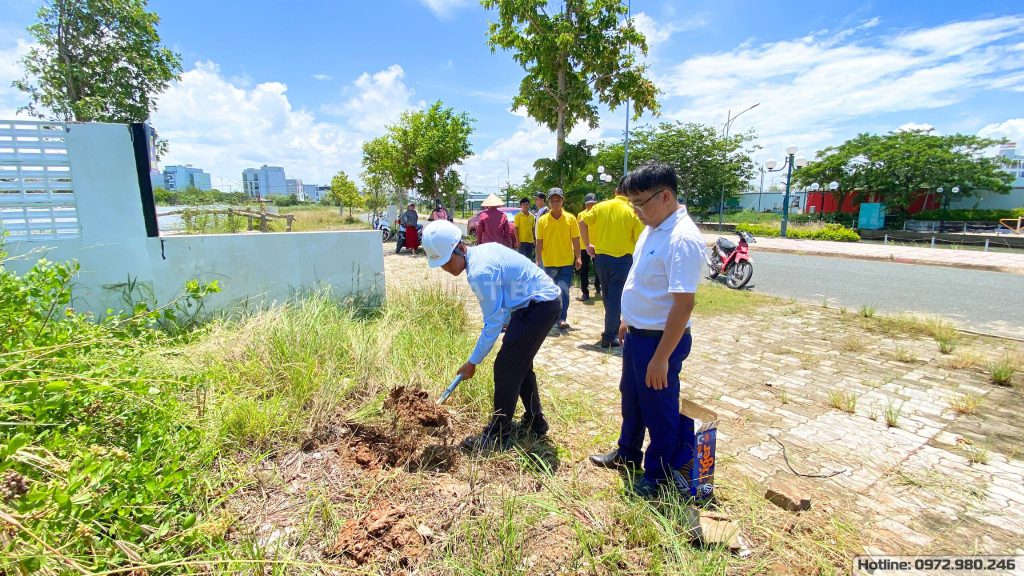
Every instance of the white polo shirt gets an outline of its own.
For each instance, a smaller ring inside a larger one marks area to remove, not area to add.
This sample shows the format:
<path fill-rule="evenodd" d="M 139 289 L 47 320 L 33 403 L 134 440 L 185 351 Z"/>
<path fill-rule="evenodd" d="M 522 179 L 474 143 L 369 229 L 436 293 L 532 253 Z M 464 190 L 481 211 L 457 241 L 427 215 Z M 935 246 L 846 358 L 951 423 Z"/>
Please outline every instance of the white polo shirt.
<path fill-rule="evenodd" d="M 700 231 L 689 216 L 685 207 L 680 207 L 676 212 L 665 219 L 657 228 L 645 227 L 638 239 L 633 255 L 633 263 L 626 280 L 621 301 L 622 318 L 628 326 L 650 330 L 664 330 L 666 320 L 673 302 L 672 293 L 696 293 L 705 259 L 705 245 Z"/>

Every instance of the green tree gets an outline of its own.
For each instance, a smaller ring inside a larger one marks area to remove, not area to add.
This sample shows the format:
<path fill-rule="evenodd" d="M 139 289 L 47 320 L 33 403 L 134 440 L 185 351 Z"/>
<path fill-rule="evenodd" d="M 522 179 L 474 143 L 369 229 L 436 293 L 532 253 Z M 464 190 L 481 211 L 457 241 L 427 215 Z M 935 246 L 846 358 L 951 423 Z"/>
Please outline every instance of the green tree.
<path fill-rule="evenodd" d="M 380 178 L 373 176 L 364 175 L 364 185 L 362 193 L 364 204 L 368 210 L 374 213 L 378 213 L 382 212 L 387 208 L 389 197 L 386 186 Z"/>
<path fill-rule="evenodd" d="M 443 107 L 442 102 L 438 101 L 426 110 L 404 113 L 398 123 L 388 127 L 385 135 L 365 143 L 363 147 L 363 164 L 366 175 L 378 178 L 382 185 L 391 186 L 396 190 L 416 189 L 421 196 L 437 200 L 454 201 L 462 188 L 462 181 L 455 167 L 472 154 L 469 138 L 473 131 L 471 118 L 465 113 L 455 113 L 453 109 Z"/>
<path fill-rule="evenodd" d="M 331 180 L 330 190 L 327 195 L 328 201 L 336 206 L 348 207 L 349 217 L 353 217 L 353 208 L 362 205 L 363 199 L 355 183 L 351 181 L 344 171 L 339 171 Z"/>
<path fill-rule="evenodd" d="M 794 183 L 803 186 L 816 182 L 823 186 L 834 180 L 839 183 L 841 191 L 854 191 L 858 197 L 877 194 L 890 206 L 903 211 L 922 193 L 929 194 L 941 186 L 947 191 L 959 186 L 961 196 L 975 196 L 984 191 L 1006 194 L 1012 189 L 1013 176 L 1002 168 L 1002 159 L 986 155 L 989 149 L 1006 141 L 959 134 L 940 136 L 929 130 L 894 131 L 884 135 L 862 134 L 837 146 L 830 146 L 818 152 L 815 160 L 794 174 Z"/>
<path fill-rule="evenodd" d="M 493 53 L 499 48 L 514 52 L 514 59 L 527 71 L 512 102 L 513 108 L 524 107 L 530 116 L 556 133 L 556 160 L 564 154 L 567 135 L 579 122 L 585 122 L 592 128 L 597 128 L 599 117 L 595 100 L 614 110 L 621 104 L 631 102 L 635 119 L 647 111 L 658 113 L 657 88 L 645 75 L 646 67 L 636 62 L 636 54 L 647 54 L 646 40 L 630 19 L 620 26 L 620 20 L 628 11 L 620 0 L 564 0 L 558 13 L 547 13 L 551 5 L 545 0 L 481 0 L 484 8 L 497 10 L 498 21 L 490 23 L 488 43 Z"/>
<path fill-rule="evenodd" d="M 38 22 L 27 28 L 38 43 L 21 61 L 26 75 L 12 85 L 30 96 L 30 102 L 21 109 L 40 118 L 50 117 L 65 121 L 141 122 L 147 120 L 155 108 L 154 97 L 166 89 L 171 81 L 179 78 L 182 69 L 180 55 L 161 45 L 156 26 L 160 20 L 155 13 L 147 11 L 147 0 L 47 0 L 38 12 Z"/>

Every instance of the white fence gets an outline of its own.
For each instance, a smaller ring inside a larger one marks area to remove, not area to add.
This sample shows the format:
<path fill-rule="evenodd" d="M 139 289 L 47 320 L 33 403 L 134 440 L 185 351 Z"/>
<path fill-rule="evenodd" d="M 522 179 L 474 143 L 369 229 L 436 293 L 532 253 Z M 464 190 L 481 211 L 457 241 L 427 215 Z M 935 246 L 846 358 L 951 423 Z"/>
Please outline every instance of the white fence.
<path fill-rule="evenodd" d="M 0 125 L 0 227 L 8 231 L 12 241 L 38 241 L 80 237 L 80 229 L 66 139 L 67 129 L 62 123 L 22 121 L 2 121 Z"/>
<path fill-rule="evenodd" d="M 177 297 L 188 279 L 218 280 L 223 291 L 209 299 L 210 310 L 244 301 L 254 305 L 281 301 L 298 292 L 323 284 L 332 287 L 337 295 L 383 290 L 383 254 L 378 231 L 207 235 L 148 237 L 133 136 L 129 126 L 115 124 L 0 121 L 0 233 L 7 231 L 6 247 L 12 257 L 1 265 L 22 273 L 43 256 L 52 261 L 78 260 L 81 268 L 72 288 L 74 308 L 102 313 L 125 308 L 124 285 L 138 285 L 151 299 L 163 304 Z"/>

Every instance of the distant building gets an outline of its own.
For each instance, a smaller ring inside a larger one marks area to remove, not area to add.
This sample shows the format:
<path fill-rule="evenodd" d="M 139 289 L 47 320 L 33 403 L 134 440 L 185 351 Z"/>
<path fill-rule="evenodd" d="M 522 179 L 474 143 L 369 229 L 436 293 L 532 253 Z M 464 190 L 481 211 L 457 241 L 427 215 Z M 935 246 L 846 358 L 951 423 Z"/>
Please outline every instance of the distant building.
<path fill-rule="evenodd" d="M 252 197 L 267 197 L 275 195 L 285 196 L 289 194 L 284 171 L 282 167 L 263 165 L 260 169 L 248 168 L 243 171 L 243 192 Z"/>
<path fill-rule="evenodd" d="M 329 194 L 330 190 L 330 186 L 325 185 L 317 186 L 318 192 L 318 201 L 322 201 Z"/>
<path fill-rule="evenodd" d="M 210 174 L 202 170 L 191 165 L 187 165 L 179 166 L 165 166 L 162 175 L 162 187 L 171 191 L 179 191 L 191 188 L 207 191 L 212 189 Z"/>
<path fill-rule="evenodd" d="M 288 195 L 294 195 L 301 201 L 305 200 L 304 199 L 303 182 L 298 179 L 286 179 L 286 191 Z"/>
<path fill-rule="evenodd" d="M 303 193 L 305 197 L 305 201 L 315 202 L 319 202 L 321 198 L 318 185 L 313 184 L 303 184 Z"/>
<path fill-rule="evenodd" d="M 979 195 L 956 200 L 951 198 L 950 208 L 961 209 L 1010 209 L 1024 207 L 1024 156 L 1017 154 L 1017 143 L 1011 143 L 1001 147 L 999 153 L 1004 160 L 1004 170 L 1010 173 L 1014 178 L 1011 191 L 1007 194 L 999 194 L 984 192 Z"/>

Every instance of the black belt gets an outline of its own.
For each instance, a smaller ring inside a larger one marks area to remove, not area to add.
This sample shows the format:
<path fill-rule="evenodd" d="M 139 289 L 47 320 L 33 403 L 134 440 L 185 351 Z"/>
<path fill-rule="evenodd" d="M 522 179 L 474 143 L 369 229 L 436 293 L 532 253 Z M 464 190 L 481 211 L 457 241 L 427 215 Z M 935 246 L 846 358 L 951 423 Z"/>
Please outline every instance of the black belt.
<path fill-rule="evenodd" d="M 654 338 L 660 338 L 664 335 L 664 330 L 654 330 L 637 328 L 632 326 L 627 326 L 627 331 L 631 334 L 639 336 Z M 690 328 L 688 326 L 682 335 L 685 335 L 690 332 Z"/>

